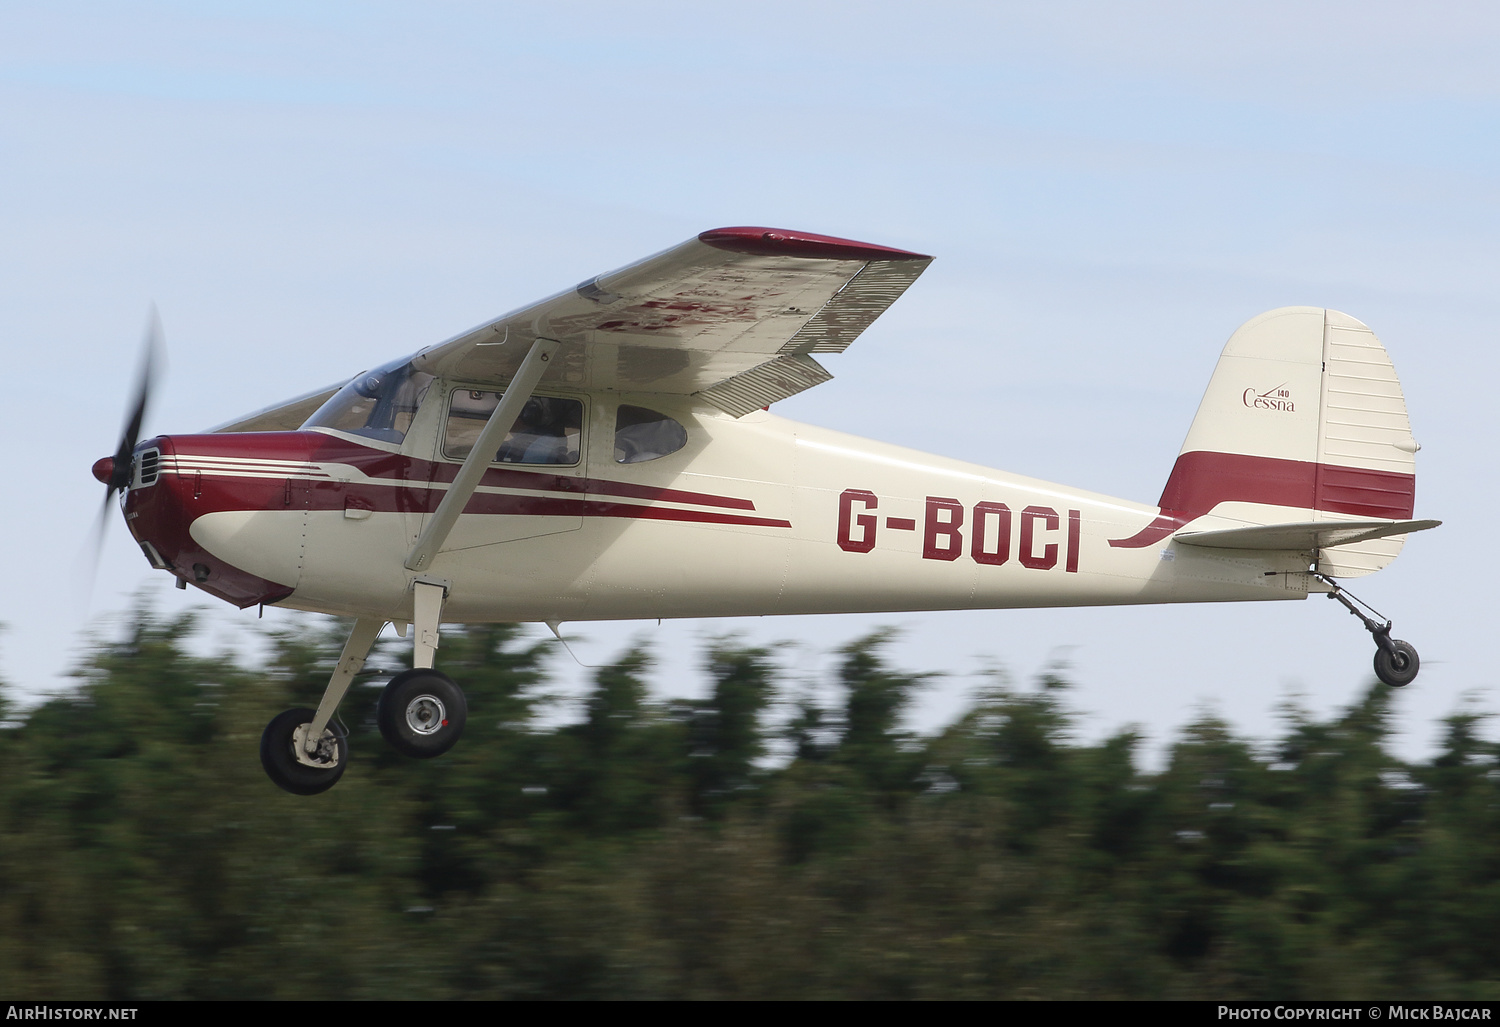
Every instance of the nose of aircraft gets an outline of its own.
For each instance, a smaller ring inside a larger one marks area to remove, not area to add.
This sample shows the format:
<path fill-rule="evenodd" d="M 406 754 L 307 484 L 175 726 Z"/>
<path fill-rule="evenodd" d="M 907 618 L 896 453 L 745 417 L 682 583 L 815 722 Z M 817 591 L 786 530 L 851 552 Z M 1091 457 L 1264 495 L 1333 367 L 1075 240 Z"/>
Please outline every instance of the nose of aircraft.
<path fill-rule="evenodd" d="M 91 468 L 93 476 L 101 483 L 108 485 L 113 477 L 115 464 L 113 456 L 106 456 L 96 461 Z"/>
<path fill-rule="evenodd" d="M 215 456 L 237 451 L 230 436 L 160 436 L 141 444 L 143 466 L 125 493 L 123 510 L 129 530 L 153 567 L 169 571 L 181 581 L 241 607 L 278 601 L 292 594 L 292 586 L 263 579 L 232 564 L 222 555 L 210 552 L 193 536 L 192 525 L 199 518 L 226 511 L 254 511 L 264 504 L 265 496 L 246 497 L 236 490 L 236 484 L 246 479 L 218 476 L 195 468 L 184 470 L 183 460 L 191 466 L 206 451 Z M 95 463 L 95 475 L 110 458 Z M 281 500 L 279 481 L 273 498 Z"/>

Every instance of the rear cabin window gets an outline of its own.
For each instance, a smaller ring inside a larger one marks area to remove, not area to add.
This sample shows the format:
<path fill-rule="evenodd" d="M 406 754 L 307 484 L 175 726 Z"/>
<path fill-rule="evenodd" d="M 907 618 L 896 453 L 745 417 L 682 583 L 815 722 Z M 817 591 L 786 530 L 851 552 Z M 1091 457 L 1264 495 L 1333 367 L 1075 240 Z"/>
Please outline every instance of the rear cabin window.
<path fill-rule="evenodd" d="M 625 464 L 645 462 L 675 453 L 684 447 L 687 441 L 687 432 L 677 420 L 647 408 L 622 404 L 618 409 L 615 433 L 614 458 L 617 463 Z"/>
<path fill-rule="evenodd" d="M 528 400 L 493 458 L 492 462 L 559 465 L 576 465 L 580 460 L 583 410 L 582 401 L 553 397 L 533 396 Z M 500 393 L 474 390 L 456 390 L 451 395 L 442 448 L 446 457 L 460 460 L 467 457 L 499 402 Z"/>

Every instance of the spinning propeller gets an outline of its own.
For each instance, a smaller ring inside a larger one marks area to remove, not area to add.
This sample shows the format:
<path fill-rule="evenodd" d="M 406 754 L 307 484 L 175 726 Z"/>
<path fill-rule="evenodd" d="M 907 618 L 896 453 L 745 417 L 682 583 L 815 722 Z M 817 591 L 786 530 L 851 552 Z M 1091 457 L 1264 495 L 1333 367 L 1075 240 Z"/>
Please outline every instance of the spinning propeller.
<path fill-rule="evenodd" d="M 149 404 L 151 388 L 156 378 L 163 343 L 160 320 L 154 304 L 151 309 L 143 341 L 134 400 L 132 404 L 115 453 L 97 460 L 92 467 L 93 476 L 106 486 L 106 492 L 94 532 L 93 558 L 88 580 L 90 592 L 97 571 L 107 524 L 111 499 L 128 488 L 134 473 L 134 452 Z"/>

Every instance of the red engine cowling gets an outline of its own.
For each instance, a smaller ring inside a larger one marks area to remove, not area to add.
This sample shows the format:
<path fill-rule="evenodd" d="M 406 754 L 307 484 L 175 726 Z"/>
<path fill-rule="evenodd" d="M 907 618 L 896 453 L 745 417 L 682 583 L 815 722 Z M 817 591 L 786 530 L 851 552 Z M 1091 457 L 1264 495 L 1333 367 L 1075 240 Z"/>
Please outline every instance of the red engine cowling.
<path fill-rule="evenodd" d="M 263 478 L 228 478 L 179 467 L 178 455 L 184 442 L 192 452 L 210 449 L 232 455 L 246 448 L 246 440 L 253 439 L 256 451 L 264 448 L 272 433 L 259 433 L 253 436 L 231 435 L 173 437 L 160 435 L 137 446 L 134 472 L 122 506 L 129 530 L 151 563 L 210 594 L 242 608 L 284 600 L 293 593 L 294 587 L 270 581 L 233 566 L 202 548 L 191 536 L 192 522 L 205 514 L 225 510 L 272 509 L 283 505 L 282 484 Z M 274 433 L 293 437 L 299 433 Z"/>

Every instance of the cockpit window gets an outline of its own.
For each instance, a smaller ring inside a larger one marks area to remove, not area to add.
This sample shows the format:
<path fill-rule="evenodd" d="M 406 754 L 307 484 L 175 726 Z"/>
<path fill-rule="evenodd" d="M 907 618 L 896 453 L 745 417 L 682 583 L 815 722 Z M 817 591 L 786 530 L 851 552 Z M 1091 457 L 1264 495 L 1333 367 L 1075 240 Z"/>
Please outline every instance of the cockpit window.
<path fill-rule="evenodd" d="M 407 360 L 402 359 L 361 374 L 337 392 L 303 424 L 303 428 L 324 427 L 392 443 L 401 443 L 409 429 L 415 413 L 433 380 L 433 375 L 415 370 Z"/>
<path fill-rule="evenodd" d="M 618 409 L 615 435 L 614 458 L 617 463 L 625 464 L 650 461 L 676 452 L 686 446 L 687 434 L 683 426 L 673 418 L 646 408 L 622 404 Z"/>
<path fill-rule="evenodd" d="M 580 462 L 583 404 L 577 400 L 532 395 L 528 400 L 494 456 L 494 462 L 563 465 L 573 465 Z M 444 436 L 443 453 L 450 459 L 463 459 L 469 454 L 499 401 L 499 393 L 473 390 L 457 390 L 452 393 Z"/>

